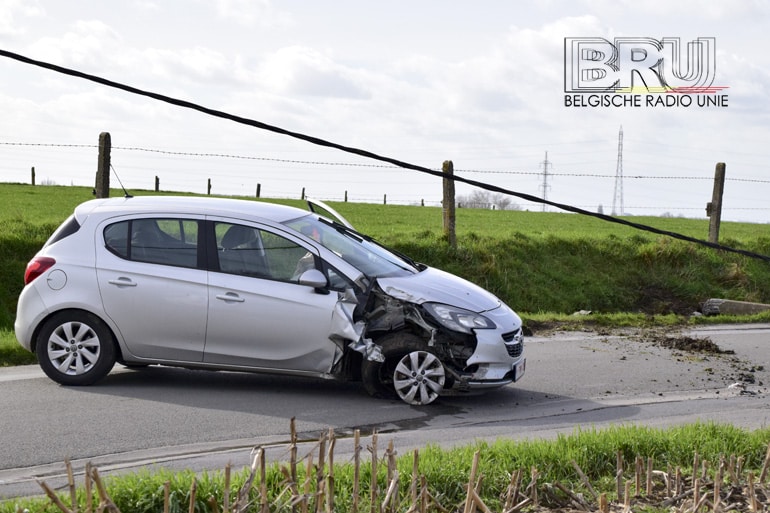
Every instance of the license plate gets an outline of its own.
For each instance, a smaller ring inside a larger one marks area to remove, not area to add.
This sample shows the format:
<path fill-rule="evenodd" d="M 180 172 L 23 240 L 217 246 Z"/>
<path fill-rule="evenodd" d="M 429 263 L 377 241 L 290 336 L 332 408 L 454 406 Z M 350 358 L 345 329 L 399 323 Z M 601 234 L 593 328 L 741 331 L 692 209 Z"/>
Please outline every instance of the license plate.
<path fill-rule="evenodd" d="M 526 359 L 524 358 L 519 362 L 514 365 L 513 370 L 513 382 L 517 381 L 524 375 L 526 368 Z"/>

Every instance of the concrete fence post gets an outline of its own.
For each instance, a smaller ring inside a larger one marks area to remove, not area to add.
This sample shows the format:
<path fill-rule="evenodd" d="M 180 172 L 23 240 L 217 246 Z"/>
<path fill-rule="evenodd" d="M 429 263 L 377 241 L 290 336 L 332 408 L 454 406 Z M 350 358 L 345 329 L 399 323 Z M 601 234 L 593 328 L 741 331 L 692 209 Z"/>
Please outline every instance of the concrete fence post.
<path fill-rule="evenodd" d="M 724 190 L 724 186 L 726 167 L 726 163 L 716 163 L 713 193 L 711 202 L 707 203 L 706 210 L 707 215 L 710 219 L 709 228 L 709 242 L 714 243 L 718 243 L 721 219 L 722 201 Z"/>

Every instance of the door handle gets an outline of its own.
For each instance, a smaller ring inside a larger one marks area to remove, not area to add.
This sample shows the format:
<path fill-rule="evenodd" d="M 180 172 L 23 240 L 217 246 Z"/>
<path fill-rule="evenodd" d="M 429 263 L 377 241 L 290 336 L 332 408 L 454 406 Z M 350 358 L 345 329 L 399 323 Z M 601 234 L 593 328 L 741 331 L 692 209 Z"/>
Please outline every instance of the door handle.
<path fill-rule="evenodd" d="M 120 287 L 134 287 L 138 284 L 130 279 L 131 278 L 122 277 L 121 278 L 108 280 L 108 283 L 111 284 L 116 285 Z"/>
<path fill-rule="evenodd" d="M 225 294 L 221 294 L 215 295 L 216 299 L 222 300 L 228 302 L 245 302 L 245 299 L 232 292 L 229 292 Z"/>

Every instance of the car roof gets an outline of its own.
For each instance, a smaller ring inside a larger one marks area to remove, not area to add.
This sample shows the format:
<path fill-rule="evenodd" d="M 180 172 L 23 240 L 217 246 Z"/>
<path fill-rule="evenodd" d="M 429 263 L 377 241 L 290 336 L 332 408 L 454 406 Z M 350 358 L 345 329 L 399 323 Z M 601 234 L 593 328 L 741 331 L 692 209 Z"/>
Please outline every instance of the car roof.
<path fill-rule="evenodd" d="M 92 214 L 107 215 L 114 214 L 118 215 L 134 213 L 183 214 L 218 215 L 229 217 L 248 217 L 259 218 L 279 223 L 300 217 L 304 215 L 309 215 L 309 212 L 295 207 L 265 202 L 242 199 L 213 197 L 187 196 L 136 196 L 134 197 L 120 197 L 89 200 L 77 206 L 74 213 L 77 219 L 81 220 Z"/>

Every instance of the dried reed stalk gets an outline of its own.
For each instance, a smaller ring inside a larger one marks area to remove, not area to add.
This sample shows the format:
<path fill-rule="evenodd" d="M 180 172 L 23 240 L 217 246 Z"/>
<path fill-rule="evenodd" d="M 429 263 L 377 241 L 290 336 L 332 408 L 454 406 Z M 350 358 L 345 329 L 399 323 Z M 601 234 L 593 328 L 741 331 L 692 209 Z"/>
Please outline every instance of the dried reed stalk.
<path fill-rule="evenodd" d="M 539 507 L 538 494 L 537 483 L 539 475 L 538 470 L 534 467 L 532 467 L 531 472 L 531 480 L 530 484 L 528 488 L 531 487 L 531 491 L 530 498 L 534 507 Z"/>
<path fill-rule="evenodd" d="M 101 513 L 106 510 L 112 513 L 120 513 L 119 509 L 109 497 L 97 470 L 94 466 L 92 470 L 92 478 L 97 487 L 97 491 L 100 499 L 100 503 L 97 511 Z"/>
<path fill-rule="evenodd" d="M 652 495 L 653 489 L 653 483 L 652 479 L 653 475 L 653 461 L 652 457 L 648 457 L 647 463 L 646 482 L 646 495 L 648 496 Z"/>
<path fill-rule="evenodd" d="M 474 483 L 476 479 L 476 475 L 478 470 L 478 465 L 480 454 L 478 450 L 474 454 L 472 462 L 471 470 L 468 482 L 465 502 L 464 513 L 472 513 L 473 509 L 473 501 L 472 492 L 474 492 Z"/>
<path fill-rule="evenodd" d="M 562 484 L 557 481 L 554 485 L 570 499 L 570 503 L 577 509 L 585 511 L 590 511 L 590 507 L 583 498 L 579 495 L 570 490 Z"/>
<path fill-rule="evenodd" d="M 316 489 L 315 512 L 320 513 L 322 512 L 325 501 L 325 495 L 327 491 L 324 486 L 324 478 L 326 442 L 326 434 L 321 434 L 319 441 L 319 457 L 318 464 L 316 468 Z"/>
<path fill-rule="evenodd" d="M 599 509 L 600 513 L 609 513 L 609 504 L 607 498 L 606 493 L 602 493 L 599 497 Z"/>
<path fill-rule="evenodd" d="M 230 497 L 231 475 L 231 464 L 232 463 L 228 462 L 225 468 L 224 484 L 223 497 L 223 505 L 222 509 L 223 513 L 229 513 Z"/>
<path fill-rule="evenodd" d="M 598 499 L 598 495 L 590 483 L 590 481 L 574 459 L 571 460 L 571 464 L 576 471 L 581 480 L 583 484 L 589 491 L 595 499 Z"/>
<path fill-rule="evenodd" d="M 693 509 L 693 513 L 697 513 L 700 503 L 701 505 L 700 486 L 700 479 L 695 478 L 693 484 L 693 502 L 694 504 Z"/>
<path fill-rule="evenodd" d="M 713 490 L 712 508 L 715 512 L 719 510 L 721 497 L 721 486 L 723 481 L 724 463 L 724 459 L 722 456 L 715 475 Z"/>
<path fill-rule="evenodd" d="M 748 472 L 748 493 L 749 505 L 752 511 L 757 512 L 764 510 L 760 505 L 757 500 L 755 488 L 754 483 L 754 476 L 752 472 Z"/>
<path fill-rule="evenodd" d="M 511 478 L 506 493 L 506 497 L 503 506 L 503 511 L 507 511 L 514 507 L 518 499 L 521 481 L 522 471 L 519 469 L 511 474 Z"/>
<path fill-rule="evenodd" d="M 197 481 L 196 477 L 193 477 L 190 489 L 190 497 L 189 504 L 188 513 L 195 513 L 195 505 L 197 490 Z"/>
<path fill-rule="evenodd" d="M 377 432 L 375 431 L 372 435 L 372 442 L 368 449 L 371 454 L 371 468 L 370 491 L 370 499 L 371 503 L 370 508 L 371 513 L 381 513 L 378 509 L 378 500 L 377 477 L 378 464 L 377 441 Z"/>
<path fill-rule="evenodd" d="M 296 512 L 296 503 L 299 493 L 297 486 L 297 444 L 296 421 L 295 417 L 290 418 L 290 445 L 289 450 L 290 454 L 289 461 L 289 484 L 292 495 L 291 498 L 292 508 L 292 512 Z"/>
<path fill-rule="evenodd" d="M 624 497 L 624 506 L 623 511 L 627 513 L 631 511 L 630 506 L 630 499 L 631 495 L 630 493 L 630 489 L 632 485 L 632 481 L 628 480 L 625 485 L 623 497 Z"/>
<path fill-rule="evenodd" d="M 410 487 L 410 498 L 413 505 L 417 504 L 418 494 L 419 465 L 419 452 L 416 448 L 413 453 L 412 477 Z"/>
<path fill-rule="evenodd" d="M 768 471 L 770 467 L 770 443 L 768 446 L 763 464 L 759 478 L 759 483 L 764 485 L 767 477 Z"/>
<path fill-rule="evenodd" d="M 85 466 L 84 484 L 86 499 L 86 506 L 85 513 L 91 513 L 93 504 L 92 486 L 91 473 L 92 469 L 92 465 L 90 461 L 88 461 Z"/>
<path fill-rule="evenodd" d="M 325 509 L 326 513 L 332 513 L 334 510 L 335 486 L 334 479 L 334 451 L 336 443 L 336 437 L 333 428 L 330 428 L 328 434 L 328 440 L 329 440 L 327 452 L 328 471 L 327 475 L 326 496 L 326 507 Z"/>
<path fill-rule="evenodd" d="M 37 481 L 38 485 L 42 488 L 48 497 L 54 504 L 58 508 L 64 513 L 75 513 L 63 503 L 53 489 L 44 481 Z"/>
<path fill-rule="evenodd" d="M 398 489 L 399 480 L 398 476 L 399 476 L 397 469 L 393 474 L 393 477 L 389 481 L 389 485 L 386 492 L 385 498 L 384 498 L 380 507 L 381 510 L 388 510 L 395 513 L 395 502 L 396 496 Z"/>
<path fill-rule="evenodd" d="M 69 458 L 65 458 L 65 465 L 67 476 L 68 488 L 70 493 L 70 497 L 71 511 L 77 513 L 78 509 L 77 499 L 76 494 L 76 489 L 74 477 L 71 464 Z"/>
<path fill-rule="evenodd" d="M 360 490 L 360 453 L 362 449 L 360 442 L 360 430 L 356 429 L 354 432 L 354 471 L 353 496 L 352 513 L 358 513 L 358 505 Z"/>
<path fill-rule="evenodd" d="M 310 477 L 312 475 L 313 461 L 313 457 L 312 453 L 307 456 L 306 461 L 306 470 L 304 484 L 304 488 L 301 500 L 301 509 L 302 513 L 308 513 L 308 499 L 310 495 L 311 490 L 310 489 L 311 484 Z"/>
<path fill-rule="evenodd" d="M 621 451 L 617 451 L 616 456 L 616 495 L 618 498 L 623 496 L 624 491 L 623 480 L 623 457 Z"/>

